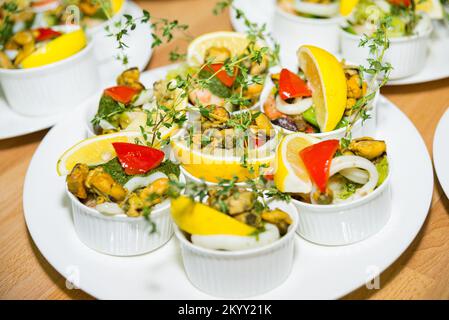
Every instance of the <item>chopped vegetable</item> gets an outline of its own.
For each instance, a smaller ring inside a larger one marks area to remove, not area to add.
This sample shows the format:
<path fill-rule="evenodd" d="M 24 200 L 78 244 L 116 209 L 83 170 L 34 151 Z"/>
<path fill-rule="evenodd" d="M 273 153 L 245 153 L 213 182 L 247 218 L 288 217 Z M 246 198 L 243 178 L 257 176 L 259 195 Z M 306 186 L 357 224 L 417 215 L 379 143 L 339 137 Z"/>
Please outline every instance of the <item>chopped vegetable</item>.
<path fill-rule="evenodd" d="M 145 146 L 129 143 L 115 142 L 113 146 L 116 152 L 118 158 L 126 174 L 132 175 L 135 174 L 141 174 L 145 173 L 154 168 L 160 165 L 165 155 L 163 151 L 153 148 Z"/>
<path fill-rule="evenodd" d="M 311 178 L 321 192 L 325 193 L 328 180 L 329 176 L 329 171 L 332 159 L 339 146 L 339 140 L 327 140 L 310 146 L 304 149 L 299 152 L 300 156 L 303 161 L 306 168 Z"/>
<path fill-rule="evenodd" d="M 234 68 L 233 74 L 234 75 L 230 76 L 225 69 L 218 71 L 223 68 L 224 64 L 222 63 L 218 63 L 216 64 L 211 64 L 208 68 L 213 74 L 217 74 L 214 76 L 219 79 L 225 86 L 230 87 L 234 84 L 237 75 L 238 69 Z"/>
<path fill-rule="evenodd" d="M 318 128 L 319 127 L 318 123 L 316 119 L 315 108 L 312 106 L 304 112 L 303 113 L 302 115 L 305 121 Z"/>
<path fill-rule="evenodd" d="M 52 39 L 57 37 L 63 34 L 50 28 L 38 28 L 37 30 L 38 34 L 36 38 L 36 41 L 44 41 Z"/>
<path fill-rule="evenodd" d="M 131 102 L 134 97 L 138 92 L 138 90 L 134 88 L 127 86 L 115 86 L 104 90 L 104 94 L 111 97 L 112 98 L 116 101 L 125 104 Z"/>
<path fill-rule="evenodd" d="M 281 70 L 279 84 L 279 92 L 281 99 L 285 100 L 298 97 L 310 97 L 312 94 L 311 90 L 308 88 L 306 82 L 297 75 L 285 68 Z"/>

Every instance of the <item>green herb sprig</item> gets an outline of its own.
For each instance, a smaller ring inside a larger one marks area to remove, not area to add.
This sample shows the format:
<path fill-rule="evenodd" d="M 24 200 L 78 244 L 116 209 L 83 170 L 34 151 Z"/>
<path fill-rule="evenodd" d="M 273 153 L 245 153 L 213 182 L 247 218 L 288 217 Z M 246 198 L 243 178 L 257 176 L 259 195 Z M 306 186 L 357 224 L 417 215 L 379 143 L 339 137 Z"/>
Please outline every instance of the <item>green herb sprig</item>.
<path fill-rule="evenodd" d="M 380 20 L 377 30 L 371 35 L 364 34 L 359 44 L 360 47 L 368 47 L 370 56 L 367 60 L 369 66 L 365 67 L 362 64 L 359 68 L 363 79 L 365 73 L 369 76 L 369 82 L 367 86 L 367 91 L 365 95 L 356 101 L 355 105 L 351 109 L 351 116 L 346 127 L 345 135 L 340 142 L 341 147 L 344 151 L 348 147 L 352 138 L 352 130 L 356 122 L 360 119 L 362 119 L 362 124 L 371 117 L 368 112 L 372 101 L 375 97 L 378 90 L 388 82 L 393 67 L 390 63 L 384 61 L 385 54 L 391 44 L 387 32 L 392 22 L 391 16 L 388 15 Z M 377 79 L 382 76 L 380 83 Z"/>

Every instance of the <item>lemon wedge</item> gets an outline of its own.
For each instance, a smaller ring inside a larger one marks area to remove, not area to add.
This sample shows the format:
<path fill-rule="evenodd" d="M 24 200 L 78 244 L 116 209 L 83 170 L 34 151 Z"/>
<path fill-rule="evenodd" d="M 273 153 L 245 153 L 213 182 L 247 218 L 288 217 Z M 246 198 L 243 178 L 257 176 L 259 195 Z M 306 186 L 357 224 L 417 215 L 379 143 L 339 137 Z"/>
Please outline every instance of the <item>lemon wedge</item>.
<path fill-rule="evenodd" d="M 359 0 L 341 0 L 340 5 L 340 14 L 343 16 L 347 16 L 351 13 L 358 3 Z"/>
<path fill-rule="evenodd" d="M 416 10 L 418 11 L 422 11 L 426 12 L 429 16 L 430 18 L 435 19 L 442 19 L 444 15 L 442 4 L 441 4 L 440 0 L 422 0 L 416 2 Z"/>
<path fill-rule="evenodd" d="M 67 175 L 77 163 L 83 163 L 89 165 L 96 165 L 107 162 L 116 156 L 112 143 L 117 142 L 125 142 L 134 143 L 138 138 L 141 142 L 143 139 L 139 133 L 135 132 L 118 132 L 120 133 L 115 133 L 92 137 L 81 141 L 63 153 L 63 155 L 58 159 L 57 166 L 57 171 L 58 175 Z"/>
<path fill-rule="evenodd" d="M 204 59 L 207 50 L 212 47 L 222 47 L 227 48 L 230 52 L 231 56 L 235 56 L 243 53 L 246 48 L 248 44 L 248 40 L 245 34 L 236 32 L 214 32 L 212 33 L 208 33 L 198 37 L 193 40 L 188 47 L 187 54 L 187 61 L 189 65 L 196 66 L 200 66 L 205 62 Z"/>
<path fill-rule="evenodd" d="M 312 91 L 312 97 L 315 108 L 317 122 L 320 128 L 321 132 L 328 132 L 334 130 L 337 125 L 340 121 L 345 111 L 347 96 L 347 87 L 345 74 L 342 65 L 335 56 L 323 49 L 314 46 L 306 45 L 300 47 L 297 53 L 298 54 L 299 64 L 310 84 Z"/>
<path fill-rule="evenodd" d="M 256 231 L 256 229 L 241 222 L 221 212 L 201 203 L 197 203 L 185 196 L 181 196 L 176 199 L 171 200 L 171 214 L 174 221 L 180 229 L 190 234 L 197 235 L 233 235 L 246 236 Z"/>
<path fill-rule="evenodd" d="M 125 0 L 111 0 L 111 5 L 113 14 L 115 14 L 120 11 L 121 8 Z"/>
<path fill-rule="evenodd" d="M 87 43 L 86 35 L 82 29 L 78 29 L 78 30 L 66 33 L 49 42 L 45 45 L 41 47 L 34 52 L 22 61 L 22 68 L 32 68 L 46 65 L 65 59 L 75 54 L 84 48 Z"/>
<path fill-rule="evenodd" d="M 250 178 L 255 178 L 260 174 L 259 169 L 263 170 L 273 166 L 275 156 L 273 151 L 275 143 L 278 142 L 278 133 L 262 146 L 249 152 L 246 167 L 242 166 L 242 161 L 241 157 L 227 154 L 228 150 L 221 149 L 217 149 L 215 154 L 204 153 L 192 146 L 188 146 L 183 140 L 177 138 L 171 140 L 171 145 L 174 157 L 178 160 L 186 171 L 197 178 L 207 180 L 205 181 L 216 183 L 221 179 L 231 179 L 237 176 L 239 183 Z M 233 152 L 232 148 L 229 152 Z M 251 167 L 254 171 L 250 170 Z"/>
<path fill-rule="evenodd" d="M 281 192 L 302 193 L 308 193 L 311 191 L 312 185 L 311 181 L 303 162 L 299 155 L 300 151 L 305 148 L 320 141 L 319 139 L 303 133 L 298 132 L 298 133 L 289 134 L 282 139 L 277 149 L 276 154 L 274 178 L 274 182 L 276 186 Z"/>

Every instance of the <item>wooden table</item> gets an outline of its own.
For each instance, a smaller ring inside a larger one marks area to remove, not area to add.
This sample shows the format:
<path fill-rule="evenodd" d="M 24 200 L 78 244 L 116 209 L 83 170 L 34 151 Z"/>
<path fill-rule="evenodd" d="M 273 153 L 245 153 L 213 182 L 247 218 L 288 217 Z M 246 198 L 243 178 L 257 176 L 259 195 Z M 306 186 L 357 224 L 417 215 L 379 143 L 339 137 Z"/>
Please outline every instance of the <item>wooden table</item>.
<path fill-rule="evenodd" d="M 44 130 L 33 134 L 0 141 L 0 298 L 7 299 L 92 299 L 92 297 L 79 290 L 68 290 L 65 286 L 65 279 L 43 258 L 30 237 L 25 224 L 22 206 L 22 191 L 25 174 L 31 158 L 38 145 L 48 130 Z M 350 299 L 449 299 L 449 202 L 436 179 L 432 204 L 427 220 L 422 229 L 414 241 L 398 260 L 383 273 L 380 278 L 381 290 L 369 290 L 363 287 L 344 297 Z M 422 84 L 386 88 L 381 91 L 406 113 L 421 133 L 428 148 L 431 153 L 434 132 L 437 124 L 449 103 L 449 79 Z M 158 1 L 137 1 L 142 6 L 149 10 L 153 16 L 179 19 L 180 22 L 189 24 L 191 33 L 196 36 L 207 32 L 232 29 L 227 14 L 217 17 L 210 14 L 216 0 L 162 0 Z M 169 63 L 168 52 L 178 46 L 183 50 L 186 46 L 185 41 L 179 41 L 156 49 L 148 68 L 158 67 Z M 412 172 L 409 179 L 413 183 Z"/>

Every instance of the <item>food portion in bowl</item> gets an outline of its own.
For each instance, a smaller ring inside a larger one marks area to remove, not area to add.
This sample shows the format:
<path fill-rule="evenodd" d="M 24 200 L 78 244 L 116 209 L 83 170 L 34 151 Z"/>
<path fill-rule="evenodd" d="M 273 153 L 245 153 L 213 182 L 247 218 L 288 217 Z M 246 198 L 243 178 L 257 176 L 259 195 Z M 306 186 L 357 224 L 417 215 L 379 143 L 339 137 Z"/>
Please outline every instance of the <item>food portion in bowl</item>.
<path fill-rule="evenodd" d="M 311 46 L 303 46 L 298 50 L 299 64 L 298 72 L 296 73 L 284 68 L 278 73 L 271 74 L 272 88 L 263 102 L 263 111 L 273 124 L 289 132 L 321 133 L 328 132 L 345 127 L 354 116 L 356 108 L 360 109 L 365 103 L 363 99 L 367 92 L 367 84 L 359 67 L 346 64 L 344 60 L 340 62 L 330 53 L 322 49 Z"/>
<path fill-rule="evenodd" d="M 246 111 L 236 114 L 230 114 L 224 107 L 214 106 L 209 106 L 201 109 L 201 117 L 199 121 L 187 126 L 185 130 L 172 140 L 172 148 L 174 155 L 186 170 L 193 176 L 215 183 L 221 178 L 230 179 L 236 175 L 242 181 L 254 176 L 267 167 L 270 167 L 274 159 L 274 152 L 278 135 L 265 115 L 255 111 Z"/>
<path fill-rule="evenodd" d="M 89 156 L 85 156 L 86 162 L 76 162 L 66 178 L 67 190 L 85 205 L 107 215 L 119 215 L 131 217 L 138 217 L 150 214 L 152 208 L 166 199 L 170 179 L 178 179 L 180 173 L 179 166 L 169 160 L 164 160 L 165 155 L 163 151 L 143 145 L 126 142 L 112 142 L 104 140 L 103 148 L 109 148 L 111 144 L 116 155 L 106 162 L 93 164 Z M 84 153 L 89 151 L 85 148 Z M 97 148 L 97 152 L 101 153 Z"/>
<path fill-rule="evenodd" d="M 217 32 L 203 35 L 193 40 L 188 49 L 187 66 L 181 67 L 177 73 L 172 71 L 172 77 L 180 76 L 184 78 L 189 77 L 191 84 L 189 91 L 189 102 L 195 106 L 217 105 L 223 107 L 230 112 L 234 112 L 254 108 L 258 103 L 270 65 L 271 51 L 266 47 L 262 50 L 263 44 L 248 39 L 247 35 L 235 32 Z M 252 58 L 256 49 L 261 55 L 256 59 Z"/>
<path fill-rule="evenodd" d="M 231 115 L 225 108 L 214 105 L 210 105 L 201 110 L 200 126 L 189 126 L 183 135 L 179 139 L 191 148 L 195 149 L 207 154 L 221 154 L 225 153 L 231 156 L 235 156 L 261 147 L 275 137 L 276 133 L 266 116 L 260 112 L 248 111 L 242 113 Z"/>
<path fill-rule="evenodd" d="M 14 10 L 7 10 L 3 6 L 0 15 L 2 18 L 2 36 L 0 40 L 0 68 L 9 69 L 15 69 L 39 67 L 63 60 L 81 51 L 87 44 L 87 39 L 83 30 L 75 26 L 63 25 L 58 23 L 56 16 L 61 14 L 59 7 L 55 8 L 47 8 L 44 12 L 42 7 L 38 9 L 29 2 L 23 2 L 23 5 L 17 5 Z"/>
<path fill-rule="evenodd" d="M 95 116 L 90 120 L 93 127 L 93 133 L 99 135 L 122 131 L 134 131 L 146 133 L 148 135 L 154 135 L 155 128 L 158 128 L 157 140 L 165 139 L 175 133 L 186 119 L 186 109 L 187 103 L 186 98 L 182 91 L 176 87 L 176 80 L 160 80 L 155 82 L 152 87 L 147 89 L 140 81 L 140 71 L 136 68 L 130 68 L 121 73 L 117 78 L 117 86 L 111 87 L 104 90 Z"/>
<path fill-rule="evenodd" d="M 358 35 L 370 35 L 378 29 L 381 20 L 388 16 L 391 21 L 386 32 L 389 38 L 395 38 L 426 34 L 432 28 L 430 19 L 426 14 L 416 10 L 415 4 L 411 5 L 413 0 L 392 0 L 388 1 L 382 0 L 360 0 L 347 18 L 343 30 L 351 34 Z"/>
<path fill-rule="evenodd" d="M 323 205 L 346 203 L 365 197 L 383 184 L 389 173 L 389 166 L 385 142 L 368 137 L 353 139 L 347 146 L 341 146 L 339 139 L 323 141 L 301 133 L 285 136 L 277 150 L 276 165 L 277 170 L 274 175 L 275 184 L 279 190 L 290 193 L 294 199 L 307 203 Z"/>
<path fill-rule="evenodd" d="M 306 18 L 319 19 L 323 19 L 338 16 L 339 12 L 339 0 L 277 0 L 277 4 L 279 8 L 288 13 L 302 17 Z"/>
<path fill-rule="evenodd" d="M 94 0 L 69 0 L 66 5 L 73 5 L 77 6 L 80 10 L 80 22 L 83 27 L 91 28 L 96 26 L 110 19 L 114 15 L 119 12 L 123 5 L 125 1 L 123 0 L 100 0 L 102 1 Z"/>
<path fill-rule="evenodd" d="M 287 233 L 293 222 L 291 215 L 278 208 L 270 208 L 268 204 L 270 200 L 260 196 L 264 193 L 253 183 L 251 188 L 238 187 L 235 180 L 222 181 L 217 186 L 209 187 L 204 184 L 187 184 L 185 194 L 171 201 L 171 212 L 173 220 L 184 233 L 187 239 L 193 244 L 200 247 L 215 250 L 236 251 L 262 247 L 277 241 Z"/>

